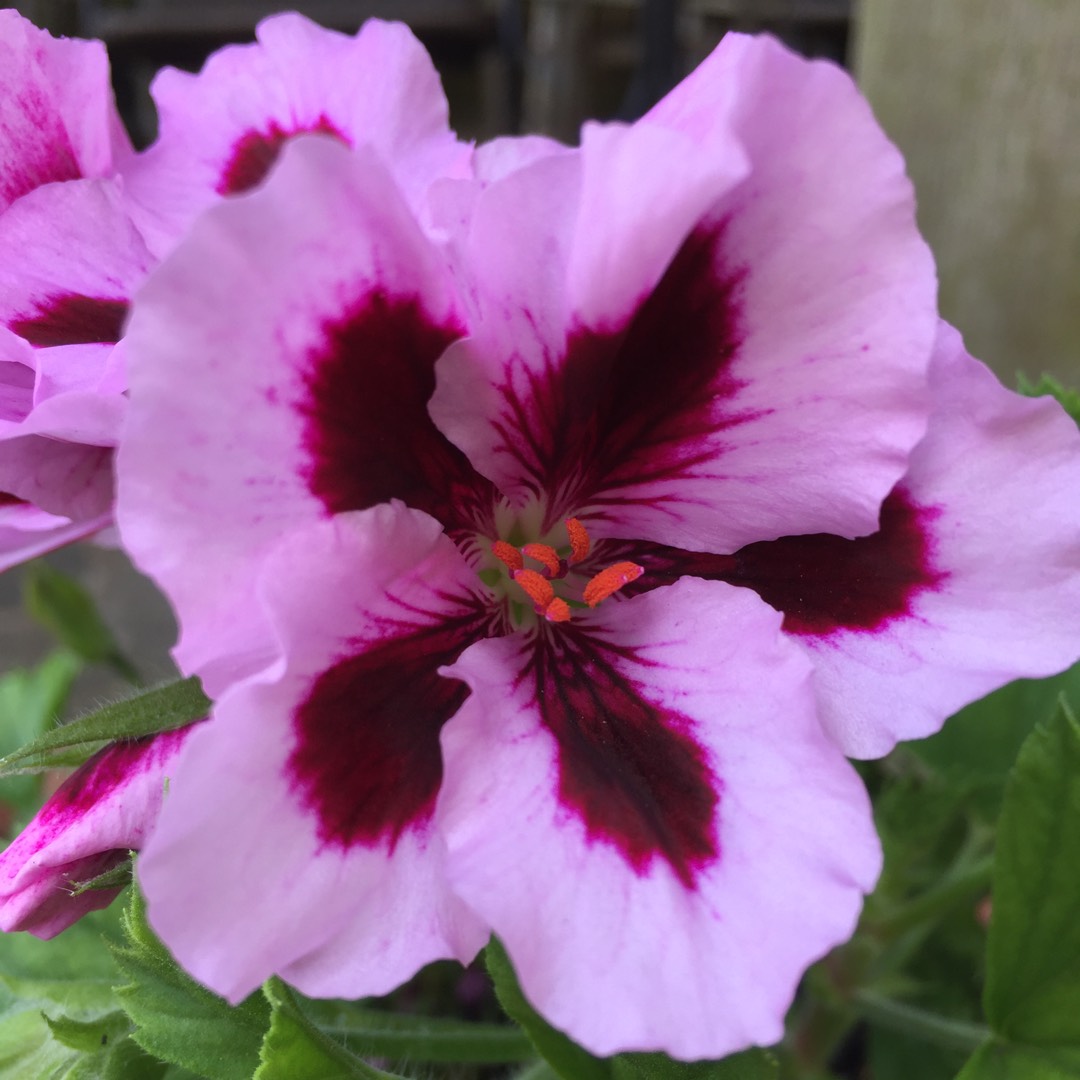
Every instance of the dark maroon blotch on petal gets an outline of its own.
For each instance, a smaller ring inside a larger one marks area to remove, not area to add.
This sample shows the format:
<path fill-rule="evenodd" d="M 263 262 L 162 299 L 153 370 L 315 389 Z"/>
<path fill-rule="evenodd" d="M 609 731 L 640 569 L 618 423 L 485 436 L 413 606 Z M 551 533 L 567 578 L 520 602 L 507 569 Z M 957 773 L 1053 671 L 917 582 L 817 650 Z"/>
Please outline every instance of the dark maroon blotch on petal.
<path fill-rule="evenodd" d="M 15 495 L 8 492 L 0 491 L 0 507 L 20 505 L 27 505 L 26 500 L 22 499 Z"/>
<path fill-rule="evenodd" d="M 602 642 L 569 627 L 559 627 L 559 632 L 538 641 L 532 667 L 540 716 L 559 744 L 559 798 L 566 809 L 581 819 L 589 839 L 614 846 L 638 874 L 646 874 L 656 858 L 666 860 L 682 884 L 693 889 L 698 873 L 719 858 L 716 819 L 721 787 L 692 731 L 692 722 L 682 714 L 656 706 L 644 696 L 639 686 L 617 669 L 615 653 Z"/>
<path fill-rule="evenodd" d="M 267 175 L 277 160 L 285 143 L 291 138 L 301 134 L 321 133 L 330 135 L 351 146 L 350 141 L 324 114 L 315 122 L 286 130 L 273 120 L 264 131 L 247 131 L 236 143 L 216 187 L 217 192 L 222 195 L 231 195 L 245 192 L 258 185 Z"/>
<path fill-rule="evenodd" d="M 595 491 L 606 491 L 605 503 L 619 502 L 618 489 L 681 476 L 713 457 L 717 433 L 757 417 L 761 413 L 722 406 L 745 384 L 729 372 L 743 338 L 740 294 L 746 271 L 723 264 L 723 222 L 699 227 L 686 239 L 659 282 L 625 324 L 603 331 L 580 328 L 570 334 L 563 363 L 533 380 L 527 405 L 508 394 L 508 404 L 517 422 L 518 438 L 506 440 L 525 468 L 534 475 L 538 491 L 566 491 L 569 504 L 590 502 Z M 566 508 L 554 507 L 553 520 Z"/>
<path fill-rule="evenodd" d="M 355 655 L 338 661 L 316 679 L 294 717 L 295 746 L 286 765 L 294 790 L 318 819 L 318 835 L 323 844 L 342 848 L 387 843 L 391 850 L 405 830 L 424 827 L 430 819 L 442 779 L 442 761 L 439 738 L 442 726 L 456 713 L 469 693 L 464 683 L 438 675 L 437 668 L 452 663 L 480 632 L 480 615 L 472 614 L 387 639 Z"/>
<path fill-rule="evenodd" d="M 393 297 L 380 290 L 365 294 L 341 319 L 324 325 L 324 342 L 308 356 L 305 398 L 297 404 L 306 419 L 303 442 L 309 461 L 304 479 L 330 514 L 362 509 L 396 498 L 437 518 L 446 528 L 475 526 L 495 503 L 491 483 L 478 475 L 464 455 L 435 426 L 426 409 L 435 387 L 435 364 L 442 352 L 464 332 L 456 323 L 440 323 L 430 317 L 417 297 Z"/>
<path fill-rule="evenodd" d="M 783 612 L 785 632 L 810 636 L 825 636 L 836 630 L 878 631 L 896 619 L 911 615 L 913 598 L 940 585 L 948 575 L 934 567 L 932 545 L 928 526 L 941 514 L 937 509 L 917 506 L 902 487 L 896 487 L 882 505 L 880 531 L 864 538 L 848 539 L 826 534 L 786 538 L 750 545 L 736 553 L 736 569 L 726 580 L 754 588 L 770 605 Z"/>
<path fill-rule="evenodd" d="M 930 526 L 941 511 L 916 504 L 903 487 L 896 487 L 882 505 L 880 531 L 866 537 L 850 539 L 827 534 L 788 537 L 748 545 L 732 555 L 713 555 L 648 544 L 620 545 L 612 550 L 645 566 L 646 574 L 623 591 L 631 594 L 671 583 L 684 575 L 719 580 L 754 589 L 771 606 L 784 613 L 783 629 L 790 634 L 822 637 L 839 630 L 877 631 L 912 613 L 912 602 L 920 593 L 937 588 L 949 576 L 934 567 Z"/>
<path fill-rule="evenodd" d="M 14 319 L 9 324 L 10 329 L 34 346 L 42 348 L 76 344 L 99 343 L 115 343 L 121 339 L 129 308 L 129 301 L 122 299 L 91 297 L 77 294 L 59 294 L 40 302 L 33 314 Z"/>

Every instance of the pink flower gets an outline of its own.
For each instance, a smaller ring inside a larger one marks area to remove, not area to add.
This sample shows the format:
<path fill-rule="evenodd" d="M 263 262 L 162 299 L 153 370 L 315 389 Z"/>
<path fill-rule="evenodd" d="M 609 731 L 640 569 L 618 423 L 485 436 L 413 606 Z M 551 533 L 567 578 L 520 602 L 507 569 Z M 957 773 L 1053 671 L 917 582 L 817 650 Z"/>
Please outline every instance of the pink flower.
<path fill-rule="evenodd" d="M 115 389 L 106 389 L 108 360 L 126 312 L 127 285 L 149 266 L 118 205 L 119 195 L 111 179 L 133 154 L 114 105 L 105 50 L 102 43 L 50 37 L 12 10 L 0 11 L 0 569 L 96 531 L 111 521 L 111 455 L 120 413 Z"/>
<path fill-rule="evenodd" d="M 53 937 L 91 911 L 105 907 L 115 898 L 120 889 L 94 889 L 72 896 L 73 885 L 91 880 L 121 864 L 132 849 L 140 849 L 160 810 L 169 771 L 191 727 L 129 742 L 112 744 L 91 758 L 58 789 L 34 818 L 0 856 L 0 929 L 7 931 L 23 930 L 45 939 Z"/>
<path fill-rule="evenodd" d="M 320 27 L 295 12 L 266 17 L 256 28 L 257 44 L 224 47 L 212 56 L 198 76 L 168 67 L 159 72 L 150 88 L 160 116 L 160 138 L 125 174 L 130 196 L 141 208 L 140 223 L 158 253 L 169 250 L 200 212 L 226 196 L 246 192 L 266 178 L 284 145 L 298 134 L 321 132 L 349 146 L 365 143 L 374 147 L 418 209 L 432 180 L 447 175 L 467 175 L 471 149 L 458 141 L 448 127 L 448 108 L 438 75 L 424 49 L 404 24 L 369 20 L 353 38 Z"/>
<path fill-rule="evenodd" d="M 114 105 L 104 44 L 72 39 L 55 39 L 12 10 L 0 10 L 0 214 L 22 196 L 46 184 L 88 178 L 111 176 L 133 152 Z"/>
<path fill-rule="evenodd" d="M 120 524 L 126 544 L 172 598 L 183 627 L 176 657 L 218 697 L 214 720 L 188 742 L 159 825 L 139 864 L 154 926 L 192 974 L 236 1001 L 275 971 L 309 994 L 355 996 L 386 992 L 435 957 L 471 958 L 492 930 L 505 942 L 528 997 L 552 1023 L 598 1054 L 659 1047 L 680 1058 L 714 1057 L 776 1039 L 804 967 L 849 934 L 881 864 L 866 795 L 840 748 L 878 753 L 897 737 L 929 731 L 960 703 L 1017 674 L 1054 671 L 1080 652 L 1074 550 L 1078 440 L 1054 407 L 1007 395 L 936 321 L 933 263 L 917 232 L 902 162 L 843 73 L 795 58 L 771 41 L 731 36 L 698 71 L 634 127 L 587 125 L 580 150 L 507 139 L 477 152 L 476 179 L 436 185 L 426 228 L 374 151 L 297 138 L 263 189 L 208 211 L 138 295 L 127 343 L 134 361 L 131 421 L 120 454 Z M 1006 556 L 996 549 L 1013 514 L 1029 515 Z M 841 564 L 861 570 L 853 592 L 837 586 Z M 891 681 L 883 713 L 874 672 Z"/>
<path fill-rule="evenodd" d="M 4 91 L 0 112 L 0 306 L 0 569 L 105 528 L 113 519 L 113 458 L 128 398 L 122 337 L 131 296 L 154 264 L 178 240 L 202 208 L 261 182 L 284 142 L 298 131 L 322 130 L 349 144 L 360 140 L 373 143 L 419 205 L 433 178 L 466 169 L 469 152 L 448 130 L 446 102 L 430 59 L 405 26 L 371 22 L 354 39 L 320 28 L 298 15 L 273 16 L 259 24 L 260 44 L 226 48 L 213 56 L 200 76 L 165 69 L 153 84 L 162 113 L 160 138 L 145 154 L 133 155 L 113 105 L 104 46 L 97 42 L 53 39 L 11 11 L 0 14 L 0 77 Z"/>

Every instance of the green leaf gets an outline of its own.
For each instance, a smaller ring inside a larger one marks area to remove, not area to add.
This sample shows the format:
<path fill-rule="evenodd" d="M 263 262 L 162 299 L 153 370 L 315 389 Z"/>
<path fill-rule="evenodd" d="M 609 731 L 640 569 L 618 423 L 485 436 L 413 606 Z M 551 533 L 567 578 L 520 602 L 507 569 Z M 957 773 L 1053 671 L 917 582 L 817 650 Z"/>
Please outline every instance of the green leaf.
<path fill-rule="evenodd" d="M 124 917 L 125 944 L 112 947 L 116 963 L 127 982 L 116 991 L 120 1003 L 135 1025 L 132 1037 L 144 1050 L 163 1061 L 187 1068 L 212 1080 L 251 1080 L 260 1059 L 260 1047 L 269 1022 L 269 1008 L 263 994 L 255 993 L 235 1008 L 182 972 L 153 933 L 146 920 L 145 902 L 136 888 L 131 889 L 131 903 Z"/>
<path fill-rule="evenodd" d="M 55 939 L 43 941 L 27 933 L 0 933 L 0 971 L 5 976 L 28 983 L 68 985 L 94 984 L 109 990 L 116 980 L 116 970 L 107 943 L 119 936 L 120 914 L 117 906 L 89 913 Z"/>
<path fill-rule="evenodd" d="M 260 1053 L 261 1063 L 254 1075 L 254 1080 L 368 1080 L 394 1080 L 394 1075 L 372 1067 L 321 1031 L 304 1015 L 288 987 L 277 978 L 271 978 L 262 989 L 272 1009 L 269 1029 L 266 1033 Z"/>
<path fill-rule="evenodd" d="M 108 627 L 100 616 L 93 598 L 79 582 L 61 573 L 41 559 L 25 567 L 24 582 L 24 603 L 28 611 L 56 636 L 58 640 L 87 662 L 106 664 L 133 683 L 138 681 L 137 672 L 122 652 Z"/>
<path fill-rule="evenodd" d="M 198 678 L 190 677 L 147 690 L 57 728 L 51 729 L 28 745 L 0 759 L 0 777 L 40 771 L 58 766 L 81 763 L 106 744 L 124 738 L 133 738 L 179 728 L 206 717 L 213 703 L 204 695 Z"/>
<path fill-rule="evenodd" d="M 1071 1049 L 1057 1050 L 1033 1047 L 1010 1045 L 993 1040 L 978 1049 L 959 1074 L 956 1080 L 1080 1080 L 1080 1050 Z"/>
<path fill-rule="evenodd" d="M 131 1021 L 123 1010 L 117 1009 L 92 1020 L 80 1020 L 64 1014 L 53 1017 L 47 1011 L 42 1014 L 54 1038 L 65 1046 L 86 1053 L 97 1053 L 104 1047 L 116 1043 L 131 1031 Z"/>
<path fill-rule="evenodd" d="M 538 1060 L 512 1076 L 511 1080 L 559 1080 L 559 1076 L 546 1061 Z"/>
<path fill-rule="evenodd" d="M 1018 390 L 1026 396 L 1053 396 L 1076 423 L 1080 425 L 1080 392 L 1063 386 L 1051 376 L 1045 373 L 1034 383 L 1028 380 L 1022 372 L 1018 377 Z"/>
<path fill-rule="evenodd" d="M 779 1063 L 774 1055 L 765 1050 L 753 1049 L 716 1061 L 678 1062 L 659 1054 L 622 1054 L 612 1059 L 613 1075 L 617 1080 L 775 1080 L 779 1075 Z"/>
<path fill-rule="evenodd" d="M 60 649 L 33 670 L 14 670 L 0 678 L 0 755 L 13 752 L 53 726 L 66 704 L 74 680 L 83 667 L 82 661 L 70 651 Z M 13 809 L 17 820 L 27 820 L 36 812 L 43 800 L 38 778 L 25 776 L 10 779 L 3 786 L 0 796 L 5 804 Z"/>
<path fill-rule="evenodd" d="M 988 822 L 995 821 L 999 813 L 1004 786 L 1021 746 L 1038 722 L 1050 714 L 1062 692 L 1072 700 L 1080 700 L 1080 664 L 1059 675 L 1041 680 L 1017 680 L 960 711 L 934 737 L 906 744 L 907 748 L 936 770 L 947 782 L 972 790 L 971 802 Z"/>
<path fill-rule="evenodd" d="M 313 1001 L 300 998 L 300 1006 L 306 1015 L 320 1030 L 344 1043 L 360 1056 L 439 1063 L 463 1062 L 495 1064 L 524 1062 L 535 1058 L 533 1046 L 526 1035 L 515 1025 L 482 1023 L 389 1012 L 350 1002 Z"/>
<path fill-rule="evenodd" d="M 990 1026 L 1009 1041 L 1046 1047 L 1070 1045 L 1080 1049 L 1080 869 L 1080 726 L 1062 699 L 1050 723 L 1038 727 L 1023 746 L 1007 789 L 999 827 L 984 1007 Z"/>
<path fill-rule="evenodd" d="M 26 982 L 0 976 L 0 1076 L 28 1080 L 161 1080 L 165 1067 L 138 1049 L 126 1035 L 130 1025 L 125 1015 L 117 1010 L 109 983 L 65 982 Z"/>
<path fill-rule="evenodd" d="M 130 884 L 133 879 L 133 866 L 134 852 L 130 852 L 127 860 L 112 868 L 92 878 L 82 881 L 72 882 L 70 892 L 73 897 L 78 896 L 88 891 L 122 888 Z"/>
<path fill-rule="evenodd" d="M 614 1075 L 608 1062 L 590 1054 L 544 1020 L 532 1007 L 523 994 L 504 946 L 493 936 L 486 949 L 485 959 L 500 1004 L 508 1015 L 523 1028 L 538 1052 L 564 1080 L 610 1080 Z"/>
<path fill-rule="evenodd" d="M 104 1070 L 101 1074 L 101 1080 L 181 1080 L 199 1080 L 196 1075 L 178 1070 L 174 1074 L 166 1064 L 150 1056 L 129 1037 L 118 1043 L 106 1061 Z"/>
<path fill-rule="evenodd" d="M 867 1035 L 869 1074 L 876 1080 L 952 1080 L 963 1063 L 965 1055 L 903 1034 L 871 1025 Z"/>
<path fill-rule="evenodd" d="M 34 739 L 52 726 L 63 709 L 75 678 L 83 668 L 83 663 L 76 655 L 66 650 L 58 650 L 34 669 L 12 671 L 0 678 L 0 753 L 10 753 Z"/>

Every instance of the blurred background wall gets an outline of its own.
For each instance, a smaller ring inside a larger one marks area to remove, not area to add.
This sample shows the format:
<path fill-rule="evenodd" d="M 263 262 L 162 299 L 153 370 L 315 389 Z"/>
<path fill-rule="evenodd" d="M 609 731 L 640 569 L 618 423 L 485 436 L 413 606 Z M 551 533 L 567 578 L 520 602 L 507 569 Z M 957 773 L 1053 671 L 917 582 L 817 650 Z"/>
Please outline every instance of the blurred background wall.
<path fill-rule="evenodd" d="M 407 21 L 428 46 L 444 76 L 455 126 L 464 137 L 483 139 L 503 132 L 543 131 L 572 142 L 585 117 L 632 119 L 642 113 L 732 29 L 772 32 L 799 51 L 853 66 L 884 127 L 904 151 L 918 191 L 920 223 L 939 261 L 942 313 L 962 329 L 970 347 L 1011 383 L 1018 368 L 1033 376 L 1044 370 L 1080 384 L 1080 0 L 309 0 L 294 5 L 322 24 L 352 32 L 369 16 Z M 110 48 L 119 103 L 139 143 L 153 139 L 154 117 L 147 89 L 154 70 L 166 63 L 197 70 L 209 52 L 227 42 L 250 40 L 257 19 L 286 4 L 257 0 L 18 0 L 18 9 L 53 32 L 103 38 Z M 119 554 L 85 547 L 58 555 L 59 562 L 82 577 L 101 601 L 124 644 L 137 654 L 150 676 L 160 676 L 173 631 L 167 609 L 147 584 L 134 577 Z M 18 606 L 19 574 L 0 576 L 0 670 L 42 657 L 48 638 L 25 623 Z M 84 692 L 97 697 L 113 691 L 103 675 Z"/>

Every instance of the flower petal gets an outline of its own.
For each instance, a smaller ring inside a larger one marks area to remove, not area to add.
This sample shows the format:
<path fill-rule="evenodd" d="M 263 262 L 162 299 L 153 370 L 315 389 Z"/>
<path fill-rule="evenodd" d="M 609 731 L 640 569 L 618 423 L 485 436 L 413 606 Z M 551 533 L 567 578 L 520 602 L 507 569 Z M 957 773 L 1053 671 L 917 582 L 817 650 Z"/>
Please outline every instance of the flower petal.
<path fill-rule="evenodd" d="M 369 150 L 348 151 L 325 138 L 310 136 L 287 147 L 281 164 L 263 189 L 209 210 L 177 251 L 155 272 L 137 298 L 125 344 L 131 368 L 132 414 L 119 455 L 120 521 L 125 542 L 143 568 L 160 583 L 179 612 L 183 633 L 175 655 L 184 671 L 200 673 L 212 697 L 239 672 L 256 671 L 272 652 L 252 591 L 258 563 L 285 529 L 398 496 L 452 525 L 471 521 L 478 504 L 490 515 L 490 487 L 432 424 L 425 407 L 434 386 L 433 363 L 459 331 L 454 296 L 438 252 L 426 240 L 386 171 Z"/>
<path fill-rule="evenodd" d="M 97 445 L 116 445 L 123 414 L 125 386 L 111 386 L 107 378 L 115 344 L 122 336 L 130 298 L 154 261 L 132 222 L 119 185 L 111 180 L 89 180 L 47 185 L 24 196 L 0 218 L 0 322 L 35 348 L 31 359 L 38 374 L 33 412 L 23 423 L 21 431 Z"/>
<path fill-rule="evenodd" d="M 789 538 L 738 553 L 739 577 L 786 614 L 785 626 L 812 655 L 824 723 L 844 753 L 866 758 L 885 754 L 897 740 L 929 736 L 957 709 L 1016 677 L 1043 677 L 1061 670 L 1080 657 L 1080 432 L 1054 401 L 1026 399 L 1004 389 L 987 369 L 965 352 L 958 333 L 943 324 L 932 366 L 932 386 L 938 404 L 926 436 L 913 453 L 909 472 L 885 505 L 880 533 L 852 542 L 830 537 Z"/>
<path fill-rule="evenodd" d="M 588 128 L 576 176 L 572 161 L 549 157 L 488 187 L 473 213 L 470 260 L 479 267 L 480 309 L 470 323 L 471 338 L 453 347 L 442 361 L 432 415 L 485 474 L 516 498 L 547 494 L 554 519 L 568 511 L 588 520 L 596 535 L 650 540 L 718 553 L 786 533 L 824 530 L 854 537 L 874 530 L 881 501 L 895 483 L 928 420 L 926 373 L 936 322 L 934 269 L 915 224 L 913 196 L 899 157 L 847 76 L 831 65 L 806 62 L 772 42 L 730 36 L 696 73 L 633 129 Z M 751 171 L 738 181 L 745 150 Z"/>
<path fill-rule="evenodd" d="M 779 633 L 780 618 L 748 592 L 701 581 L 686 581 L 623 602 L 613 601 L 531 644 L 518 637 L 479 642 L 445 673 L 466 680 L 473 693 L 443 732 L 446 778 L 437 809 L 452 886 L 506 944 L 529 1000 L 552 1023 L 597 1055 L 632 1049 L 662 1049 L 679 1058 L 719 1057 L 754 1043 L 766 1045 L 781 1038 L 784 1016 L 804 967 L 852 932 L 863 894 L 872 887 L 881 862 L 866 795 L 855 773 L 825 738 L 816 720 L 807 662 Z"/>
<path fill-rule="evenodd" d="M 827 534 L 788 537 L 747 546 L 729 557 L 644 545 L 611 546 L 603 556 L 631 558 L 645 567 L 645 575 L 627 589 L 633 593 L 690 575 L 748 586 L 784 615 L 783 629 L 807 649 L 814 663 L 822 720 L 838 745 L 850 756 L 873 757 L 887 753 L 898 740 L 929 736 L 957 709 L 1016 677 L 1047 677 L 1080 657 L 1080 548 L 1080 514 L 1074 492 L 1080 487 L 1080 433 L 1054 402 L 1024 398 L 1005 390 L 985 367 L 965 353 L 957 332 L 942 323 L 931 369 L 931 384 L 938 404 L 926 436 L 913 453 L 909 472 L 884 502 L 878 532 L 855 540 Z"/>
<path fill-rule="evenodd" d="M 55 515 L 80 520 L 95 518 L 110 511 L 113 501 L 112 452 L 106 448 L 69 443 L 34 435 L 28 435 L 0 440 L 0 489 Z"/>
<path fill-rule="evenodd" d="M 91 180 L 45 186 L 23 197 L 0 218 L 0 322 L 38 348 L 90 343 L 113 344 L 121 338 L 130 296 L 155 262 L 128 213 L 121 188 L 115 181 Z"/>
<path fill-rule="evenodd" d="M 167 67 L 157 75 L 151 89 L 161 117 L 161 135 L 128 175 L 131 192 L 152 214 L 148 227 L 159 250 L 171 247 L 199 212 L 225 195 L 248 190 L 263 180 L 289 138 L 305 132 L 324 132 L 351 146 L 372 145 L 416 207 L 434 178 L 466 169 L 469 149 L 456 141 L 448 126 L 448 108 L 437 74 L 425 50 L 403 24 L 368 20 L 354 38 L 321 28 L 297 13 L 284 13 L 262 20 L 256 30 L 258 44 L 225 47 L 213 55 L 198 76 Z"/>
<path fill-rule="evenodd" d="M 656 283 L 686 235 L 709 206 L 740 177 L 745 163 L 735 142 L 726 157 L 701 155 L 688 139 L 655 126 L 589 125 L 584 130 L 581 152 L 539 152 L 531 163 L 508 172 L 479 195 L 472 213 L 464 257 L 475 285 L 475 308 L 470 320 L 470 338 L 451 349 L 439 364 L 438 387 L 430 409 L 438 425 L 503 492 L 518 501 L 558 489 L 565 473 L 579 470 L 580 424 L 615 392 L 611 380 L 619 377 L 608 356 L 567 355 L 567 334 L 585 324 L 607 331 L 614 319 L 621 323 Z"/>
<path fill-rule="evenodd" d="M 69 777 L 0 856 L 0 930 L 24 930 L 44 939 L 53 937 L 87 913 L 109 905 L 119 889 L 92 890 L 73 897 L 69 891 L 74 883 L 87 881 L 126 860 L 129 850 L 140 848 L 153 827 L 160 809 L 167 776 L 192 727 L 107 746 Z"/>
<path fill-rule="evenodd" d="M 0 212 L 31 190 L 50 182 L 107 175 L 132 152 L 113 102 L 106 51 L 102 42 L 52 38 L 13 10 L 0 11 Z"/>
<path fill-rule="evenodd" d="M 111 512 L 89 520 L 73 522 L 64 517 L 53 515 L 0 490 L 0 572 L 100 532 L 110 526 L 113 520 Z"/>
<path fill-rule="evenodd" d="M 181 762 L 158 830 L 139 864 L 152 922 L 181 963 L 198 979 L 236 1001 L 275 971 L 309 994 L 355 996 L 386 993 L 436 957 L 472 958 L 487 932 L 446 889 L 443 879 L 443 846 L 431 823 L 442 771 L 438 732 L 468 693 L 464 685 L 436 674 L 482 631 L 486 617 L 472 592 L 479 582 L 435 520 L 398 503 L 339 517 L 293 533 L 266 562 L 261 583 L 285 656 L 278 665 L 227 692 Z"/>

